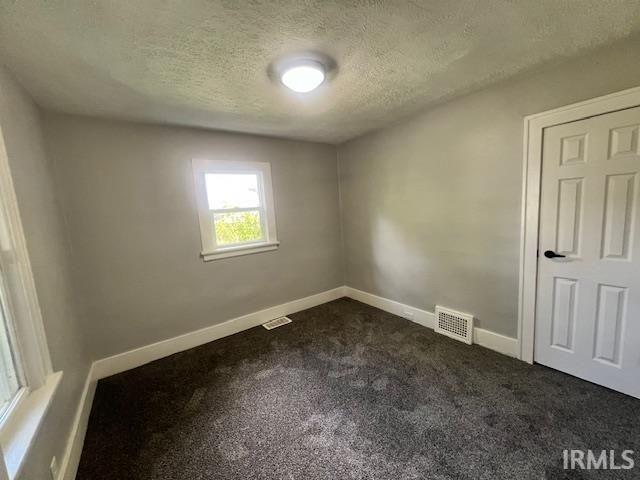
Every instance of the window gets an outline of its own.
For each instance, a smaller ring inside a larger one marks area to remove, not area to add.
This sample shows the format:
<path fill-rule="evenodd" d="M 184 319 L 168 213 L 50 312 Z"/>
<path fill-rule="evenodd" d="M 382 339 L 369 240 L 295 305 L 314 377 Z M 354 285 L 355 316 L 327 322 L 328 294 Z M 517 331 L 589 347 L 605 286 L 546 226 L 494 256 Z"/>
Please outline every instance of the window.
<path fill-rule="evenodd" d="M 27 455 L 62 377 L 62 372 L 53 373 L 46 341 L 43 324 L 30 263 L 1 130 L 0 131 L 0 479 L 12 480 L 18 477 Z"/>
<path fill-rule="evenodd" d="M 273 250 L 278 247 L 271 180 L 270 164 L 259 162 L 239 162 L 193 159 L 193 167 L 202 243 L 202 256 L 205 261 Z"/>
<path fill-rule="evenodd" d="M 24 383 L 18 371 L 15 355 L 16 350 L 15 339 L 11 327 L 10 312 L 6 293 L 3 270 L 0 265 L 0 418 L 1 418 Z"/>

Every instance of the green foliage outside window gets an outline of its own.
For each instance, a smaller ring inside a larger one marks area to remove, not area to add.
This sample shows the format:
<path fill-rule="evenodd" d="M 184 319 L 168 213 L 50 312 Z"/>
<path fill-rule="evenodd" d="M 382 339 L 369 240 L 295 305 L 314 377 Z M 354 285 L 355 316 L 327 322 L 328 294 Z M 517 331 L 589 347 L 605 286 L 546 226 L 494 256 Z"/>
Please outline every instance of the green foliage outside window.
<path fill-rule="evenodd" d="M 235 212 L 231 213 L 221 213 L 215 214 L 214 223 L 215 221 L 215 229 L 216 241 L 218 245 L 224 245 L 254 241 L 262 239 L 262 233 L 259 216 L 259 212 Z"/>

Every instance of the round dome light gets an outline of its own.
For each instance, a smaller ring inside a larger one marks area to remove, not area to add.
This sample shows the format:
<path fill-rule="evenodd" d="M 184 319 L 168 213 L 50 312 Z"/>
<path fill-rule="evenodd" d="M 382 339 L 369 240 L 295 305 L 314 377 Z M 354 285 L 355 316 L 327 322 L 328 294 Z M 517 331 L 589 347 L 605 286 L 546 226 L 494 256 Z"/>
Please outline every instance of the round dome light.
<path fill-rule="evenodd" d="M 319 63 L 311 61 L 306 62 L 300 62 L 286 69 L 281 75 L 281 82 L 288 88 L 297 93 L 308 93 L 315 89 L 323 83 L 325 79 L 325 68 Z"/>

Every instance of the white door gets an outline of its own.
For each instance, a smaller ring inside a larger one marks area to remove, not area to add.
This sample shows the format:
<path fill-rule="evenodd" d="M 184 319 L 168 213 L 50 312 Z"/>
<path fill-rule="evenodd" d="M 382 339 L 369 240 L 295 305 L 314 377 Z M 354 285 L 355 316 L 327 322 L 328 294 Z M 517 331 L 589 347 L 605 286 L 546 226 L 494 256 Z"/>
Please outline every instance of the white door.
<path fill-rule="evenodd" d="M 534 358 L 537 362 L 618 391 L 640 398 L 640 106 L 544 129 L 543 146 L 536 325 Z M 549 258 L 554 253 L 565 257 Z"/>

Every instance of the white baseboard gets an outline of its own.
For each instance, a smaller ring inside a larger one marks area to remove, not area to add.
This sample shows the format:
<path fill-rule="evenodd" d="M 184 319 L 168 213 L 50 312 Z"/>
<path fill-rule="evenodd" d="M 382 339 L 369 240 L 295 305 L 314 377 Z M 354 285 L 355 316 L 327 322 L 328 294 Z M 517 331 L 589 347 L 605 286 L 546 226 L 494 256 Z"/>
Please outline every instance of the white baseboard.
<path fill-rule="evenodd" d="M 279 305 L 246 315 L 209 327 L 122 353 L 93 362 L 85 383 L 60 466 L 60 473 L 57 480 L 74 480 L 75 478 L 81 455 L 96 387 L 98 380 L 145 364 L 150 362 L 262 324 L 271 319 L 301 311 L 345 296 L 343 286 L 334 289 Z"/>
<path fill-rule="evenodd" d="M 484 347 L 514 358 L 519 359 L 519 343 L 516 338 L 510 337 L 487 330 L 475 327 L 474 330 L 474 343 Z"/>
<path fill-rule="evenodd" d="M 58 480 L 74 480 L 75 478 L 81 455 L 90 414 L 97 382 L 93 377 L 93 364 L 85 381 L 83 391 L 79 402 L 65 449 L 64 455 L 60 462 L 60 466 Z"/>
<path fill-rule="evenodd" d="M 242 316 L 205 328 L 99 360 L 94 362 L 89 372 L 74 420 L 61 464 L 59 480 L 74 480 L 81 454 L 96 386 L 97 380 L 132 369 L 153 361 L 260 325 L 271 319 L 310 308 L 345 296 L 402 317 L 429 328 L 433 328 L 435 321 L 434 313 L 371 294 L 354 288 L 344 286 L 313 295 Z M 474 328 L 474 343 L 506 355 L 518 358 L 518 343 L 516 339 L 478 328 Z"/>
<path fill-rule="evenodd" d="M 153 361 L 254 327 L 274 318 L 303 310 L 346 296 L 405 318 L 429 328 L 434 328 L 435 317 L 434 313 L 378 296 L 350 287 L 344 286 L 238 317 L 218 324 L 138 348 L 96 361 L 92 367 L 93 379 L 97 380 L 132 369 Z M 474 343 L 513 357 L 518 357 L 518 343 L 516 339 L 475 327 L 474 332 Z"/>
<path fill-rule="evenodd" d="M 181 335 L 96 361 L 93 366 L 94 379 L 97 380 L 132 369 L 153 361 L 242 331 L 251 328 L 258 326 L 272 319 L 300 311 L 340 298 L 344 296 L 344 287 L 339 287 L 334 289 L 255 312 L 208 327 Z"/>
<path fill-rule="evenodd" d="M 388 312 L 397 315 L 429 328 L 433 329 L 435 322 L 435 313 L 413 307 L 382 297 L 360 290 L 351 287 L 345 286 L 345 296 Z"/>
<path fill-rule="evenodd" d="M 433 329 L 435 322 L 435 314 L 431 312 L 404 304 L 360 290 L 346 286 L 344 288 L 344 295 L 353 299 L 407 319 L 424 326 Z M 518 340 L 514 338 L 509 337 L 487 330 L 475 327 L 473 335 L 475 345 L 476 344 L 517 359 L 519 354 Z"/>

